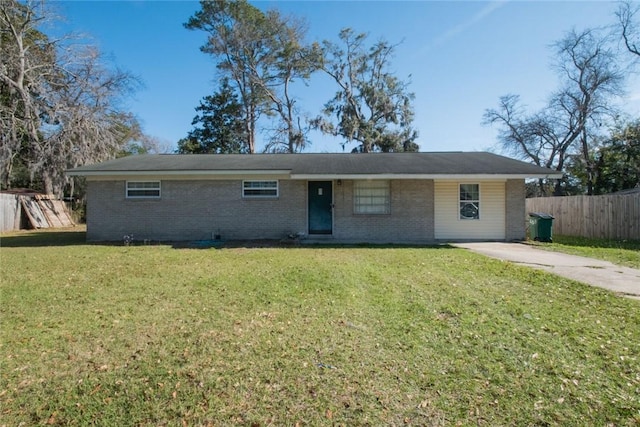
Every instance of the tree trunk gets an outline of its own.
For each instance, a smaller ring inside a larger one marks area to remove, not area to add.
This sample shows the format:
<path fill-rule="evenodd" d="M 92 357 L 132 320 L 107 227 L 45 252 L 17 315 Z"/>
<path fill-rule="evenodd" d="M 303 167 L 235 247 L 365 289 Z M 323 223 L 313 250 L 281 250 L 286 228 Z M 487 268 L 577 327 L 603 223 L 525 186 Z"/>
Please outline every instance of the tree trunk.
<path fill-rule="evenodd" d="M 585 162 L 585 166 L 587 175 L 587 195 L 593 195 L 593 163 L 589 152 L 588 139 L 587 133 L 586 126 L 583 126 L 582 129 L 581 139 L 582 151 L 583 158 Z"/>
<path fill-rule="evenodd" d="M 538 181 L 538 186 L 539 192 L 542 197 L 546 197 L 547 196 L 546 191 L 545 182 L 544 184 L 544 179 L 540 178 Z"/>
<path fill-rule="evenodd" d="M 255 154 L 255 112 L 252 106 L 249 108 L 248 115 L 246 124 L 247 132 L 248 144 L 248 148 L 249 154 Z"/>
<path fill-rule="evenodd" d="M 45 194 L 54 194 L 54 189 L 53 180 L 49 173 L 43 170 L 42 175 L 42 179 L 44 187 L 44 190 Z"/>
<path fill-rule="evenodd" d="M 561 178 L 559 179 L 557 179 L 556 182 L 554 189 L 554 196 L 562 196 L 563 194 L 562 187 L 563 179 Z"/>

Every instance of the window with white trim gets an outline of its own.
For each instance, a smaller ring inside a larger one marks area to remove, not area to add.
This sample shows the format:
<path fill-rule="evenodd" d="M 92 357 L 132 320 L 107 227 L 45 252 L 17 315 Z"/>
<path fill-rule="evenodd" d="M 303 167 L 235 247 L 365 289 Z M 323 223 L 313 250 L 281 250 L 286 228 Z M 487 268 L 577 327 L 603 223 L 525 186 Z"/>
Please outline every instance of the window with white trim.
<path fill-rule="evenodd" d="M 263 180 L 244 180 L 242 190 L 243 191 L 242 196 L 245 198 L 259 198 L 278 197 L 278 181 L 276 180 L 271 181 Z"/>
<path fill-rule="evenodd" d="M 160 181 L 126 181 L 126 198 L 160 198 L 161 194 L 161 185 Z"/>
<path fill-rule="evenodd" d="M 459 218 L 462 220 L 480 220 L 480 193 L 479 184 L 459 184 Z"/>
<path fill-rule="evenodd" d="M 386 180 L 373 180 L 371 181 L 354 181 L 354 214 L 390 214 L 390 183 Z"/>

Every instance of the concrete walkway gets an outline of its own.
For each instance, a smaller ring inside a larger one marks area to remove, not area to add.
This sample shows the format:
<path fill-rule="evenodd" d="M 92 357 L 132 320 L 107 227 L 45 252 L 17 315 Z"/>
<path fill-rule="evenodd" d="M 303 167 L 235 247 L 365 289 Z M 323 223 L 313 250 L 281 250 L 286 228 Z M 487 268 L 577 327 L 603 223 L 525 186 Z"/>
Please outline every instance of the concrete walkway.
<path fill-rule="evenodd" d="M 609 290 L 631 298 L 640 299 L 640 270 L 616 265 L 606 261 L 538 249 L 531 245 L 519 243 L 484 242 L 454 244 L 454 246 L 467 249 L 490 257 L 513 262 L 522 265 L 547 271 L 557 275 Z"/>

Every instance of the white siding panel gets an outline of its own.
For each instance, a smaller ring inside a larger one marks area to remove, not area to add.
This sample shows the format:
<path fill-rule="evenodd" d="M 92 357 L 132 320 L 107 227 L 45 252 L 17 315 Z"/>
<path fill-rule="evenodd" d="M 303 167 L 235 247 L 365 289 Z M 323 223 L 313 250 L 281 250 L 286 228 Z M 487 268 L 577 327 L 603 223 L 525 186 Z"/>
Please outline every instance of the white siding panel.
<path fill-rule="evenodd" d="M 480 182 L 480 220 L 460 220 L 459 215 L 459 184 L 468 182 L 436 181 L 434 191 L 435 195 L 434 206 L 435 239 L 450 239 L 454 240 L 461 239 L 482 239 L 501 240 L 505 239 L 505 183 L 496 181 Z"/>

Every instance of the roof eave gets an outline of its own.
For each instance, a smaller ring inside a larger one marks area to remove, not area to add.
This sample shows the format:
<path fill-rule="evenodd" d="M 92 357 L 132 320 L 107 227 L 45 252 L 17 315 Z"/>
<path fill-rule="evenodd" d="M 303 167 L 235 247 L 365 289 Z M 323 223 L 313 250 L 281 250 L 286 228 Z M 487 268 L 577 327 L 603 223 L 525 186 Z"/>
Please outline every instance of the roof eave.
<path fill-rule="evenodd" d="M 191 176 L 195 177 L 218 176 L 254 176 L 258 175 L 265 176 L 271 175 L 278 176 L 286 175 L 293 180 L 334 180 L 338 179 L 349 180 L 369 180 L 392 179 L 403 180 L 418 179 L 441 180 L 496 180 L 519 179 L 557 179 L 562 177 L 562 173 L 536 174 L 432 174 L 407 174 L 381 173 L 353 174 L 337 173 L 309 174 L 293 173 L 289 170 L 171 170 L 145 170 L 141 171 L 125 170 L 72 170 L 65 171 L 68 176 L 105 177 L 112 176 L 116 177 L 173 176 Z"/>
<path fill-rule="evenodd" d="M 76 170 L 72 169 L 65 172 L 69 176 L 101 176 L 105 177 L 112 176 L 160 176 L 164 175 L 168 176 L 183 175 L 201 176 L 214 175 L 239 175 L 243 176 L 250 175 L 278 175 L 289 174 L 291 170 L 143 170 L 139 171 L 129 170 Z"/>

